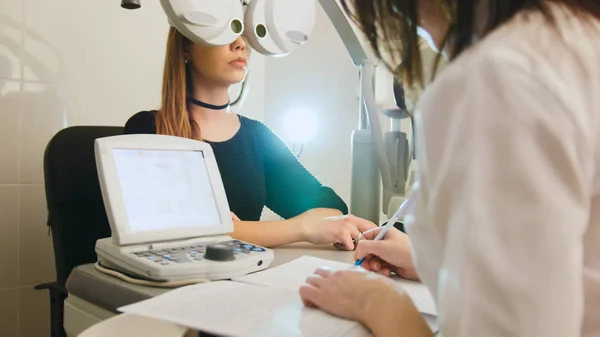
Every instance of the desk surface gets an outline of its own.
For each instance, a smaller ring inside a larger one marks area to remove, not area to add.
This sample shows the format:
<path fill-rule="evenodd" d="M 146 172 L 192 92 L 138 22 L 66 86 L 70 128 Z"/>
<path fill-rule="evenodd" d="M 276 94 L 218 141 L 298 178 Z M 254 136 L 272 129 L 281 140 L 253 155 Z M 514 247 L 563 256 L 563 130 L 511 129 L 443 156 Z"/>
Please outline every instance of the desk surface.
<path fill-rule="evenodd" d="M 102 273 L 96 270 L 93 264 L 87 264 L 75 268 L 69 277 L 66 285 L 68 292 L 79 298 L 116 313 L 119 307 L 138 302 L 163 293 L 170 289 L 143 286 L 128 283 L 116 278 Z M 274 267 L 290 261 L 304 255 L 308 255 L 341 262 L 352 263 L 354 252 L 340 251 L 330 246 L 318 246 L 306 243 L 298 243 L 279 247 L 274 249 L 274 259 L 270 267 Z"/>

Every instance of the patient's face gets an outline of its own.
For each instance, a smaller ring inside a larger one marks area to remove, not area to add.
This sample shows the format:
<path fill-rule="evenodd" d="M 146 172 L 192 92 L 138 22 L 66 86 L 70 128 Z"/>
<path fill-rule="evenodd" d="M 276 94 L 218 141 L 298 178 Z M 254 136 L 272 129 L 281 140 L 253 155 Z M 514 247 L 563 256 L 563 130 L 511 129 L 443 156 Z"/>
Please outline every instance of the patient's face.
<path fill-rule="evenodd" d="M 245 78 L 249 53 L 247 45 L 242 37 L 238 37 L 235 41 L 228 45 L 215 47 L 201 44 L 191 44 L 189 51 L 189 62 L 191 62 L 193 73 L 197 80 L 215 85 L 229 86 L 233 84 L 241 82 Z"/>

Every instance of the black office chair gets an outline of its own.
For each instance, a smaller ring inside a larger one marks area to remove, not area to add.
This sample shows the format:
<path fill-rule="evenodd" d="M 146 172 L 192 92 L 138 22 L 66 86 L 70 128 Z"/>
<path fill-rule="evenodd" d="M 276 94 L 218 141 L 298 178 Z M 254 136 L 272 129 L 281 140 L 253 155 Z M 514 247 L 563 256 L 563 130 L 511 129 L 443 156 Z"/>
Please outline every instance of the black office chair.
<path fill-rule="evenodd" d="M 97 240 L 111 235 L 99 185 L 94 154 L 94 141 L 98 138 L 123 134 L 123 127 L 91 126 L 77 126 L 61 130 L 49 141 L 44 154 L 44 167 L 45 185 L 48 213 L 47 225 L 51 228 L 55 258 L 56 274 L 56 282 L 37 285 L 35 289 L 48 289 L 50 293 L 51 313 L 51 337 L 62 337 L 66 336 L 63 326 L 64 301 L 68 294 L 65 287 L 66 281 L 73 268 L 82 264 L 96 262 L 95 245 Z"/>

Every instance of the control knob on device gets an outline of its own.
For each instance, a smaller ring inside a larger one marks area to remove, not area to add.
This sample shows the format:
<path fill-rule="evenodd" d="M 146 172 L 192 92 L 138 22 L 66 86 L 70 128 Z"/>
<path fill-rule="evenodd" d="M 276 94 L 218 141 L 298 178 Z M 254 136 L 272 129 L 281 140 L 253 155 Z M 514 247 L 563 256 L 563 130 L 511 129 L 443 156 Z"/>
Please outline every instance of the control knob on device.
<path fill-rule="evenodd" d="M 220 243 L 211 244 L 206 247 L 206 252 L 204 257 L 209 260 L 218 261 L 230 261 L 235 259 L 234 254 L 233 247 Z"/>

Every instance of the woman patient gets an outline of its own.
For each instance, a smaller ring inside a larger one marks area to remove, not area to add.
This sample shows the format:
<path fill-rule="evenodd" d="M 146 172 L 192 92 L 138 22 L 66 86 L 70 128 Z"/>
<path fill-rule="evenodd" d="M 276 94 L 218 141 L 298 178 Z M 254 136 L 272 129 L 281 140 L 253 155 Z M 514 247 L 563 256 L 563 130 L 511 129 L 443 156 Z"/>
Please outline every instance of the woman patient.
<path fill-rule="evenodd" d="M 324 186 L 304 168 L 284 142 L 262 123 L 230 112 L 229 89 L 231 85 L 245 81 L 249 48 L 241 37 L 229 45 L 216 47 L 193 43 L 172 27 L 169 32 L 163 78 L 162 103 L 160 110 L 139 112 L 128 120 L 125 127 L 125 134 L 145 133 L 171 135 L 205 141 L 212 146 L 218 164 L 231 210 L 234 214 L 234 238 L 269 247 L 303 241 L 319 244 L 335 244 L 346 249 L 354 249 L 353 239 L 362 232 L 376 227 L 371 222 L 351 216 L 341 221 L 331 221 L 324 218 L 347 214 L 347 206 L 333 190 Z M 286 220 L 278 221 L 259 221 L 264 205 Z"/>

